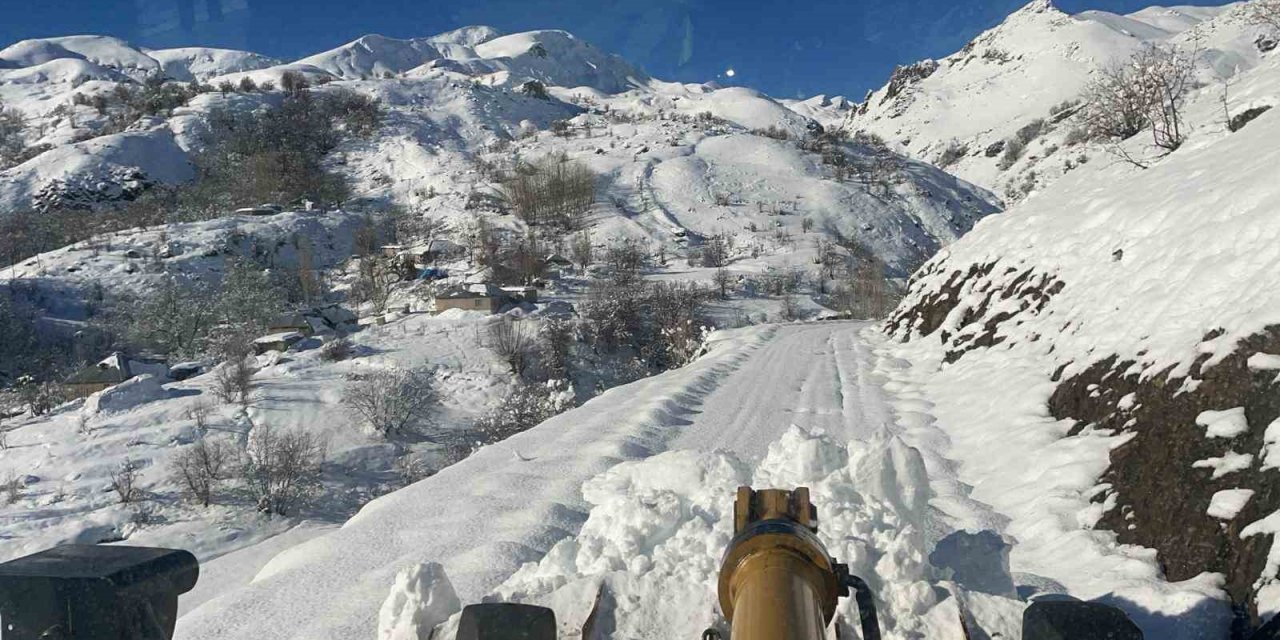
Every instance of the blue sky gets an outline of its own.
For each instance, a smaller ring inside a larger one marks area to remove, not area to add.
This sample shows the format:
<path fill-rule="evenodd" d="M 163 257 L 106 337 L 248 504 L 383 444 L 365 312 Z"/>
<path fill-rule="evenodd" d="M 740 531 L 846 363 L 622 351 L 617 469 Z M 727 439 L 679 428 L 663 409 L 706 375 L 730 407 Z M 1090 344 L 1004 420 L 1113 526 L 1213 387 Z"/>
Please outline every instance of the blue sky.
<path fill-rule="evenodd" d="M 468 24 L 488 24 L 504 32 L 561 27 L 631 60 L 658 78 L 687 81 L 714 80 L 730 67 L 736 71 L 732 83 L 756 87 L 778 97 L 843 94 L 858 99 L 868 89 L 882 84 L 895 64 L 946 55 L 1023 4 L 1027 0 L 816 0 L 803 2 L 780 0 L 129 0 L 0 0 L 0 47 L 24 38 L 83 33 L 110 34 L 153 48 L 198 45 L 248 49 L 287 60 L 331 48 L 368 32 L 403 38 L 428 35 Z M 1057 0 L 1058 7 L 1070 13 L 1092 8 L 1129 13 L 1151 3 L 1143 0 Z"/>

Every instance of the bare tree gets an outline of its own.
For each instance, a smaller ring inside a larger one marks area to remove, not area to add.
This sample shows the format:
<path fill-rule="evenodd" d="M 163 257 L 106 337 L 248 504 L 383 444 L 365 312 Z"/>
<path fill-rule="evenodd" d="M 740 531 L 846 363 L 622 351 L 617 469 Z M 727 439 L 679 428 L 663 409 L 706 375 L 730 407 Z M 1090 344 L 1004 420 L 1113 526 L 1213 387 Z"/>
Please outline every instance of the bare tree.
<path fill-rule="evenodd" d="M 111 489 L 117 494 L 120 504 L 131 504 L 142 500 L 142 491 L 138 485 L 138 479 L 137 471 L 142 467 L 132 460 L 126 459 L 112 475 Z"/>
<path fill-rule="evenodd" d="M 385 259 L 372 256 L 367 256 L 359 260 L 357 278 L 350 288 L 350 296 L 358 303 L 370 302 L 377 312 L 385 311 L 391 294 L 394 290 L 393 286 L 400 278 L 400 274 L 389 259 Z"/>
<path fill-rule="evenodd" d="M 323 439 L 316 435 L 305 431 L 277 432 L 271 427 L 265 425 L 254 428 L 250 434 L 241 465 L 241 475 L 246 487 L 255 500 L 259 511 L 270 514 L 287 515 L 319 491 L 321 466 L 325 457 L 327 446 Z"/>
<path fill-rule="evenodd" d="M 175 481 L 179 484 L 185 497 L 207 507 L 212 503 L 214 493 L 218 485 L 225 479 L 234 459 L 235 451 L 231 446 L 222 441 L 203 438 L 174 455 L 171 472 Z"/>
<path fill-rule="evenodd" d="M 701 258 L 702 266 L 720 268 L 729 263 L 729 255 L 732 248 L 732 240 L 729 236 L 722 234 L 716 234 L 707 238 L 701 248 Z"/>
<path fill-rule="evenodd" d="M 186 416 L 193 421 L 198 432 L 203 435 L 208 429 L 208 422 L 211 411 L 211 407 L 205 402 L 201 400 L 198 400 L 187 409 Z"/>
<path fill-rule="evenodd" d="M 24 139 L 24 133 L 26 126 L 25 118 L 19 110 L 6 108 L 0 103 L 0 171 L 18 163 L 22 156 L 25 148 Z"/>
<path fill-rule="evenodd" d="M 523 377 L 528 369 L 535 351 L 535 332 L 526 329 L 522 321 L 503 318 L 489 324 L 486 331 L 486 346 L 503 360 L 510 368 L 513 374 Z"/>
<path fill-rule="evenodd" d="M 292 70 L 287 70 L 282 74 L 280 85 L 282 89 L 288 96 L 295 96 L 306 91 L 310 85 L 306 77 L 302 73 Z"/>
<path fill-rule="evenodd" d="M 584 165 L 564 157 L 549 157 L 527 164 L 519 165 L 501 185 L 501 195 L 520 218 L 530 225 L 548 225 L 568 231 L 581 227 L 587 214 L 596 197 L 596 176 Z"/>
<path fill-rule="evenodd" d="M 797 299 L 794 295 L 788 294 L 781 297 L 781 304 L 780 315 L 781 319 L 788 322 L 800 319 L 801 315 Z"/>
<path fill-rule="evenodd" d="M 713 275 L 713 282 L 719 293 L 720 300 L 728 299 L 728 292 L 731 285 L 731 276 L 727 270 L 722 267 L 716 270 Z"/>
<path fill-rule="evenodd" d="M 593 249 L 591 237 L 588 231 L 584 230 L 574 236 L 570 246 L 571 257 L 572 261 L 578 265 L 580 272 L 585 272 L 592 262 L 593 256 Z"/>
<path fill-rule="evenodd" d="M 574 339 L 574 327 L 568 320 L 557 317 L 550 317 L 542 322 L 539 333 L 539 354 L 548 379 L 569 379 L 569 374 L 571 350 Z"/>
<path fill-rule="evenodd" d="M 1274 31 L 1280 31 L 1280 0 L 1252 0 L 1248 5 L 1246 16 L 1249 21 L 1253 23 L 1265 26 Z"/>
<path fill-rule="evenodd" d="M 610 244 L 605 252 L 604 261 L 609 268 L 611 277 L 614 282 L 620 284 L 633 282 L 639 278 L 639 272 L 644 266 L 648 259 L 648 255 L 639 242 L 629 239 L 621 239 Z"/>
<path fill-rule="evenodd" d="M 403 369 L 395 368 L 350 376 L 341 400 L 348 410 L 368 423 L 376 432 L 385 437 L 400 435 L 421 424 L 426 418 L 429 410 L 437 401 L 432 375 L 427 369 Z"/>

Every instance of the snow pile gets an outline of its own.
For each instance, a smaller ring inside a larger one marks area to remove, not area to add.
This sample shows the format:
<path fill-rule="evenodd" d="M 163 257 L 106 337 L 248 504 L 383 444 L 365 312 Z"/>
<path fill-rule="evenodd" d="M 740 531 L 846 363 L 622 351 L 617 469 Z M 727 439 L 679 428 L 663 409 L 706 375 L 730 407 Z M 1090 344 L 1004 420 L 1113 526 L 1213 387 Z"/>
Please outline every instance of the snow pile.
<path fill-rule="evenodd" d="M 753 473 L 729 453 L 680 451 L 619 465 L 584 485 L 582 494 L 592 509 L 577 536 L 558 543 L 540 562 L 527 564 L 495 591 L 501 599 L 550 605 L 566 628 L 580 628 L 598 589 L 612 637 L 666 638 L 698 636 L 707 626 L 725 626 L 718 616 L 716 591 L 720 559 L 732 535 L 732 488 L 746 483 L 758 488 L 808 486 L 819 511 L 819 535 L 835 558 L 848 562 L 852 572 L 866 578 L 878 595 L 881 624 L 887 638 L 963 638 L 955 598 L 940 597 L 935 589 L 961 591 L 956 585 L 938 580 L 926 557 L 926 538 L 920 527 L 928 507 L 925 501 L 903 511 L 903 492 L 917 492 L 921 478 L 901 466 L 923 471 L 919 453 L 895 441 L 841 443 L 825 435 L 791 427 L 774 443 Z M 1020 602 L 1012 599 L 1011 578 L 987 573 L 985 579 L 1010 585 L 1001 599 L 976 595 L 969 601 L 987 633 L 1017 637 Z M 838 610 L 846 625 L 857 623 L 856 605 L 845 599 Z M 875 484 L 864 494 L 864 479 L 896 479 Z"/>
<path fill-rule="evenodd" d="M 688 367 L 610 390 L 583 405 L 503 442 L 494 444 L 422 481 L 368 503 L 341 528 L 284 552 L 265 566 L 254 581 L 185 615 L 178 623 L 177 638 L 347 638 L 367 634 L 377 627 L 378 611 L 400 571 L 428 561 L 442 563 L 461 602 L 477 602 L 525 563 L 541 558 L 554 544 L 582 526 L 586 509 L 580 490 L 584 482 L 621 462 L 657 453 L 701 399 L 747 361 L 772 334 L 771 327 L 716 333 L 706 355 Z M 282 402 L 265 419 L 305 421 L 319 420 L 320 412 L 301 415 Z M 308 389 L 302 384 L 316 375 L 298 375 L 299 386 L 280 399 L 289 400 L 326 394 L 317 383 Z M 442 340 L 431 341 L 437 349 L 475 334 L 474 323 Z M 418 361 L 443 361 L 448 355 L 402 354 Z M 454 396 L 461 407 L 477 402 L 447 388 L 441 395 Z M 474 357 L 472 349 L 460 345 L 451 357 Z M 389 337 L 399 334 L 397 326 L 383 327 Z M 424 342 L 411 331 L 408 344 Z"/>
<path fill-rule="evenodd" d="M 461 604 L 448 578 L 443 566 L 438 563 L 430 562 L 410 567 L 398 573 L 391 591 L 379 611 L 377 640 L 418 640 L 429 637 L 433 628 L 461 610 Z"/>
<path fill-rule="evenodd" d="M 162 386 L 162 380 L 151 374 L 144 374 L 90 395 L 85 401 L 82 411 L 86 416 L 94 416 L 98 414 L 127 411 L 139 405 L 165 398 L 169 395 Z"/>

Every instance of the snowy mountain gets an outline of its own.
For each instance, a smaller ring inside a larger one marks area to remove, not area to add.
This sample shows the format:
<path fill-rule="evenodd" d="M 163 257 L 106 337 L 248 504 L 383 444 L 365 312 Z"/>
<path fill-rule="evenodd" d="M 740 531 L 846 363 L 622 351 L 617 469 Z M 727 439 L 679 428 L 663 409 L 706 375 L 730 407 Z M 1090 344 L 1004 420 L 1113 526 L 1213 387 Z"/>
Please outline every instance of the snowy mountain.
<path fill-rule="evenodd" d="M 1155 43 L 1201 51 L 1202 78 L 1206 82 L 1220 81 L 1258 65 L 1262 53 L 1255 43 L 1262 29 L 1245 21 L 1243 3 L 1216 7 L 1152 7 L 1126 16 L 1096 10 L 1068 16 L 1047 0 L 1035 0 L 955 53 L 940 60 L 927 60 L 899 67 L 885 86 L 868 94 L 848 115 L 847 128 L 877 133 L 908 155 L 930 162 L 946 163 L 948 170 L 1014 202 L 1035 188 L 1049 184 L 1080 162 L 1075 110 L 1087 81 L 1100 65 L 1125 59 L 1141 47 Z M 1004 147 L 1020 130 L 1037 122 L 1035 138 L 1022 157 L 1002 163 Z"/>
<path fill-rule="evenodd" d="M 38 49 L 28 42 L 10 47 L 9 59 L 36 66 L 1 71 L 0 100 L 25 114 L 35 143 L 51 149 L 0 173 L 0 212 L 61 205 L 90 206 L 131 199 L 152 186 L 185 182 L 193 176 L 190 156 L 203 148 L 204 121 L 214 112 L 273 104 L 273 92 L 201 93 L 167 117 L 145 117 L 114 134 L 111 107 L 95 110 L 88 105 L 101 96 L 109 102 L 117 84 L 130 84 L 122 72 L 146 65 L 177 80 L 197 79 L 215 86 L 279 86 L 286 71 L 297 71 L 327 91 L 351 89 L 378 99 L 391 113 L 376 138 L 337 150 L 335 168 L 352 180 L 361 196 L 430 208 L 446 219 L 461 217 L 471 193 L 493 189 L 493 183 L 473 171 L 478 161 L 501 163 L 563 153 L 582 159 L 607 178 L 609 203 L 599 209 L 601 231 L 644 238 L 682 254 L 680 234 L 731 234 L 747 246 L 761 244 L 764 230 L 797 229 L 802 222 L 850 236 L 859 235 L 901 275 L 969 228 L 974 220 L 995 210 L 993 197 L 921 163 L 911 163 L 894 178 L 893 198 L 872 195 L 797 147 L 818 122 L 834 123 L 847 104 L 842 98 L 812 102 L 813 118 L 750 88 L 661 83 L 619 58 L 559 30 L 503 35 L 484 27 L 471 27 L 429 38 L 402 40 L 370 35 L 326 52 L 282 64 L 242 51 L 175 49 L 143 53 L 118 40 L 53 39 Z M 526 96 L 520 87 L 532 80 L 551 88 L 546 99 Z M 573 135 L 528 134 L 565 121 Z M 115 66 L 82 68 L 81 50 Z M 74 65 L 56 77 L 43 68 L 53 64 Z M 782 143 L 759 133 L 777 131 L 791 139 Z M 432 188 L 439 195 L 429 204 L 422 196 Z M 492 153 L 491 146 L 509 144 L 512 149 Z M 867 154 L 853 145 L 848 153 Z M 776 219 L 779 211 L 797 215 Z M 715 203 L 732 193 L 732 202 Z"/>
<path fill-rule="evenodd" d="M 158 70 L 160 63 L 123 40 L 109 36 L 82 35 L 21 41 L 0 50 L 0 68 L 18 68 L 29 67 L 61 59 L 80 59 L 105 67 L 111 68 L 136 78 L 144 77 Z"/>
<path fill-rule="evenodd" d="M 598 602 L 609 616 L 600 638 L 675 639 L 726 626 L 715 599 L 717 565 L 731 536 L 731 497 L 736 486 L 811 487 L 823 543 L 874 588 L 885 638 L 1017 638 L 1030 599 L 1071 597 L 1117 605 L 1152 639 L 1239 638 L 1280 609 L 1279 476 L 1280 293 L 1276 292 L 1280 150 L 1280 59 L 1236 5 L 1068 15 L 1037 0 L 950 57 L 907 65 L 859 105 L 837 96 L 782 101 L 750 88 L 664 82 L 561 30 L 504 35 L 484 26 L 403 41 L 374 35 L 292 62 L 208 48 L 141 51 L 113 38 L 59 38 L 19 43 L 0 53 L 0 100 L 27 118 L 26 143 L 41 150 L 0 173 L 0 213 L 75 206 L 99 213 L 193 178 L 216 121 L 280 108 L 286 71 L 303 75 L 312 106 L 353 94 L 375 99 L 381 117 L 367 135 L 338 135 L 316 163 L 351 186 L 347 201 L 265 203 L 206 219 L 118 229 L 8 264 L 0 278 L 42 330 L 87 349 L 117 326 L 98 322 L 104 299 L 143 300 L 173 283 L 214 290 L 249 260 L 267 279 L 315 274 L 324 294 L 256 340 L 241 372 L 252 392 L 229 401 L 238 368 L 219 354 L 179 367 L 184 379 L 140 376 L 55 406 L 0 415 L 0 561 L 66 541 L 190 548 L 202 561 L 200 583 L 180 600 L 179 639 L 455 637 L 460 603 L 509 600 L 553 607 L 565 636 L 578 633 Z M 1181 112 L 1185 141 L 1155 155 L 1147 134 L 1108 144 L 1072 139 L 1081 89 L 1098 68 L 1155 42 L 1203 51 Z M 524 285 L 504 290 L 490 250 L 529 260 L 536 230 L 496 197 L 511 176 L 545 162 L 584 169 L 596 188 L 579 224 L 531 259 L 551 264 L 532 298 Z M 684 358 L 656 370 L 636 352 L 608 350 L 600 326 L 656 309 L 656 296 L 627 308 L 622 297 L 645 289 L 674 296 L 692 281 L 704 313 L 642 336 L 655 341 L 690 330 Z M 295 434 L 318 449 L 310 490 L 286 516 L 252 501 L 252 450 L 272 434 Z M 423 431 L 392 436 L 352 409 L 351 389 L 375 375 L 419 371 L 433 392 Z M 239 452 L 212 505 L 195 503 L 173 469 L 203 442 Z M 909 275 L 906 296 L 883 324 L 848 320 L 824 271 L 834 250 L 857 300 L 875 298 Z M 527 378 L 494 337 L 517 324 L 536 336 L 536 368 L 557 356 L 550 333 L 564 329 L 562 377 Z M 394 207 L 445 229 L 392 245 L 373 212 Z M 106 96 L 165 89 L 189 91 L 176 107 L 138 116 Z M 538 418 L 492 439 L 483 421 L 527 412 Z M 1003 147 L 1040 118 L 1026 152 L 1003 165 Z M 612 281 L 630 246 L 644 252 L 632 278 Z M 478 294 L 478 310 L 438 309 L 453 295 Z M 842 600 L 836 626 L 851 633 L 860 613 Z M 119 497 L 123 468 L 144 497 Z M 533 410 L 510 402 L 529 392 L 542 400 Z"/>

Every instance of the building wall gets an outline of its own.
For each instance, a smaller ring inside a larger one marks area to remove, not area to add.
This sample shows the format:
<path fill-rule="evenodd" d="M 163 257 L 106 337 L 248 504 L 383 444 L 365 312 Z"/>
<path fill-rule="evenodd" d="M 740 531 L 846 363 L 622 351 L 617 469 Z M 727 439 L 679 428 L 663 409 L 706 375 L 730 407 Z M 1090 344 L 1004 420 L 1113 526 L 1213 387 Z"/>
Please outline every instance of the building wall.
<path fill-rule="evenodd" d="M 437 298 L 435 302 L 435 308 L 437 313 L 445 311 L 449 309 L 459 309 L 475 311 L 483 311 L 489 313 L 496 313 L 498 304 L 498 299 L 490 297 L 476 297 L 474 298 Z"/>

